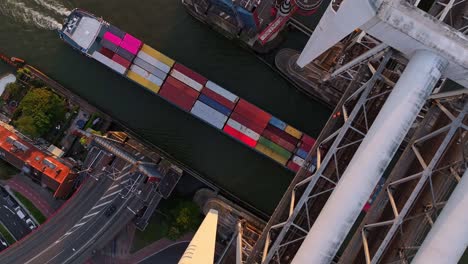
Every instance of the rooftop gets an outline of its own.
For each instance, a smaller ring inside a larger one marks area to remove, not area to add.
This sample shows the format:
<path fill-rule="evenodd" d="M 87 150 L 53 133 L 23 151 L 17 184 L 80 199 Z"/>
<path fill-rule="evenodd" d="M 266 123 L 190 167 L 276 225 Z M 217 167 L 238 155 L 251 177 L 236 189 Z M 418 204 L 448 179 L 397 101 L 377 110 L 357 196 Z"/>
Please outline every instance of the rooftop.
<path fill-rule="evenodd" d="M 35 169 L 44 172 L 42 173 L 60 184 L 66 179 L 70 172 L 70 168 L 65 165 L 53 157 L 43 152 L 31 144 L 22 139 L 17 135 L 3 126 L 0 125 L 0 148 L 28 164 Z"/>
<path fill-rule="evenodd" d="M 64 29 L 64 32 L 74 41 L 81 47 L 85 49 L 89 49 L 89 48 L 94 41 L 100 29 L 101 25 L 100 21 L 94 18 L 90 17 L 84 16 L 80 18 L 74 15 Z"/>

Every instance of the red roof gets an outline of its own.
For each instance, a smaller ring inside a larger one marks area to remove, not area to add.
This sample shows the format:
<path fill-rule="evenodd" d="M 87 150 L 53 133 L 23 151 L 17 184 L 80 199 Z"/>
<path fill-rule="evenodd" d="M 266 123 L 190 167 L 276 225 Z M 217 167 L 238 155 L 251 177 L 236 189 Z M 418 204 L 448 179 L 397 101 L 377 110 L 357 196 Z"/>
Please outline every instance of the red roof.
<path fill-rule="evenodd" d="M 22 139 L 13 132 L 0 125 L 0 148 L 28 164 L 35 169 L 42 172 L 42 173 L 60 184 L 67 178 L 70 172 L 70 168 L 59 161 L 51 155 L 46 154 L 31 144 Z"/>

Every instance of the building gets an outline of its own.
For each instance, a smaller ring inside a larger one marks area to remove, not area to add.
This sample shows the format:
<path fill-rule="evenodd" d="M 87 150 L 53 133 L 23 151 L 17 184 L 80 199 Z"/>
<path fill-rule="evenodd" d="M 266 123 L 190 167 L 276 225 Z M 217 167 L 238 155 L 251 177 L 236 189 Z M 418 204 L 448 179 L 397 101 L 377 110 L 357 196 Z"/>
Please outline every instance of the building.
<path fill-rule="evenodd" d="M 18 133 L 12 129 L 7 128 L 5 124 L 0 124 L 0 156 L 6 161 L 20 170 L 34 181 L 49 189 L 54 192 L 54 197 L 59 198 L 65 198 L 71 193 L 76 173 L 69 167 L 57 159 L 34 146 L 18 135 Z"/>

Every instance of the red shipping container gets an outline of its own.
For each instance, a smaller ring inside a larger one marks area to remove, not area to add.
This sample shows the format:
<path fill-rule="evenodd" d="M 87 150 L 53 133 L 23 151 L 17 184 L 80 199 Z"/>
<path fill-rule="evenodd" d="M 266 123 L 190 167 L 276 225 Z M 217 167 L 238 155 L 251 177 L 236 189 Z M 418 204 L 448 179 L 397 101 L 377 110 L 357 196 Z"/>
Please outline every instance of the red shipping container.
<path fill-rule="evenodd" d="M 160 96 L 166 99 L 186 111 L 190 111 L 194 104 L 196 100 L 197 99 L 193 97 L 186 93 L 185 93 L 171 85 L 166 82 L 162 87 L 159 93 Z"/>
<path fill-rule="evenodd" d="M 295 172 L 298 172 L 300 170 L 300 166 L 292 161 L 293 160 L 290 160 L 287 165 L 287 167 L 291 170 Z"/>
<path fill-rule="evenodd" d="M 183 65 L 178 63 L 176 63 L 173 68 L 178 71 L 182 73 L 190 78 L 204 86 L 207 83 L 208 79 L 190 69 Z"/>
<path fill-rule="evenodd" d="M 129 68 L 131 64 L 131 62 L 125 59 L 117 54 L 114 54 L 112 58 L 112 60 L 118 63 L 126 68 Z"/>
<path fill-rule="evenodd" d="M 178 80 L 168 75 L 166 80 L 166 84 L 167 83 L 176 88 L 186 93 L 195 98 L 198 98 L 199 94 L 200 93 L 189 86 Z"/>
<path fill-rule="evenodd" d="M 206 87 L 204 87 L 201 91 L 201 93 L 209 97 L 217 102 L 230 109 L 230 110 L 234 109 L 235 105 L 235 104 L 224 97 L 218 94 Z"/>
<path fill-rule="evenodd" d="M 295 146 L 298 144 L 299 140 L 286 132 L 270 124 L 268 124 L 265 130 L 267 130 L 271 132 Z"/>
<path fill-rule="evenodd" d="M 251 138 L 237 130 L 226 124 L 223 130 L 224 132 L 233 137 L 239 140 L 250 147 L 254 148 L 257 142 Z"/>
<path fill-rule="evenodd" d="M 271 114 L 270 114 L 266 112 L 254 105 L 248 102 L 243 99 L 240 99 L 235 108 L 234 111 L 242 115 L 243 116 L 250 118 L 251 120 L 255 119 L 256 122 L 262 125 L 268 123 L 271 118 Z"/>
<path fill-rule="evenodd" d="M 306 144 L 305 142 L 301 142 L 299 145 L 299 148 L 304 150 L 304 151 L 308 153 L 312 149 L 312 145 Z"/>
<path fill-rule="evenodd" d="M 266 124 L 259 124 L 255 122 L 257 121 L 253 121 L 235 112 L 233 112 L 230 117 L 231 118 L 241 124 L 247 127 L 255 132 L 259 134 L 262 134 L 266 126 Z"/>
<path fill-rule="evenodd" d="M 302 136 L 301 141 L 307 144 L 308 145 L 312 146 L 314 145 L 316 140 L 315 139 L 311 137 L 306 134 L 303 134 L 303 138 Z"/>
<path fill-rule="evenodd" d="M 294 152 L 294 151 L 296 148 L 296 146 L 283 139 L 277 135 L 268 130 L 264 130 L 262 136 L 266 138 L 280 146 L 284 148 L 290 152 Z"/>
<path fill-rule="evenodd" d="M 108 49 L 104 47 L 100 47 L 102 48 L 99 50 L 100 53 L 109 58 L 112 59 L 112 57 L 113 57 L 115 53 Z"/>

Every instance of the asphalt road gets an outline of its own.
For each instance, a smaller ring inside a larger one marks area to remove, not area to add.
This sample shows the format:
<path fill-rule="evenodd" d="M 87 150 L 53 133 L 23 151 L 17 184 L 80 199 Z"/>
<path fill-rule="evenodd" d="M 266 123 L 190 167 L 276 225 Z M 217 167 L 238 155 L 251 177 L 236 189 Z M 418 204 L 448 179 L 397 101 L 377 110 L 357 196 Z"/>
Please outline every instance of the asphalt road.
<path fill-rule="evenodd" d="M 119 174 L 118 179 L 111 179 L 105 175 L 97 176 L 98 180 L 89 177 L 82 185 L 79 191 L 47 222 L 25 239 L 15 244 L 0 254 L 0 264 L 12 264 L 21 263 L 26 264 L 63 263 L 83 263 L 91 256 L 93 251 L 102 247 L 116 235 L 134 216 L 133 211 L 141 205 L 139 199 L 132 194 L 122 198 L 120 193 L 123 189 L 124 184 L 130 180 L 129 178 L 134 176 L 127 163 L 117 158 L 111 167 L 116 170 L 123 171 Z M 104 152 L 98 151 L 91 162 L 98 172 L 109 163 L 109 157 Z M 111 204 L 118 209 L 107 218 L 104 213 Z"/>
<path fill-rule="evenodd" d="M 19 206 L 12 199 L 10 196 L 4 197 L 3 194 L 0 198 L 0 221 L 10 232 L 17 241 L 29 234 L 31 231 L 25 221 L 20 218 L 14 211 L 14 207 Z"/>
<path fill-rule="evenodd" d="M 177 264 L 182 256 L 187 247 L 189 243 L 190 242 L 183 242 L 168 247 L 146 258 L 138 263 L 139 264 L 152 264 L 156 263 L 173 264 Z"/>

